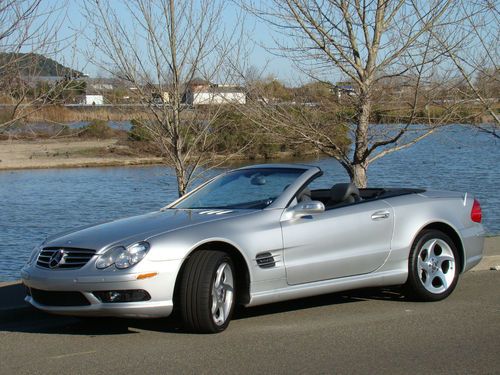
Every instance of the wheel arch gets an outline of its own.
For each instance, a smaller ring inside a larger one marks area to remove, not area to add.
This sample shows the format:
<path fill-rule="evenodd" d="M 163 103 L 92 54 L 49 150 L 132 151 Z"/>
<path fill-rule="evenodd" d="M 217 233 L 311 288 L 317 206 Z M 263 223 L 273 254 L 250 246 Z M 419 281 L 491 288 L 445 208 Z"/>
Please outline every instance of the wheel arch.
<path fill-rule="evenodd" d="M 211 240 L 206 242 L 196 245 L 185 258 L 181 266 L 177 275 L 174 290 L 174 307 L 175 305 L 175 301 L 178 301 L 178 297 L 181 278 L 188 260 L 191 255 L 196 252 L 202 250 L 222 251 L 228 254 L 231 258 L 236 269 L 236 286 L 237 292 L 236 296 L 237 298 L 236 303 L 245 305 L 249 303 L 250 299 L 250 273 L 248 263 L 240 250 L 234 245 L 223 240 Z"/>
<path fill-rule="evenodd" d="M 435 221 L 437 222 L 432 222 L 427 224 L 421 228 L 416 234 L 413 239 L 412 244 L 414 243 L 415 239 L 422 231 L 427 230 L 431 230 L 431 229 L 440 231 L 447 235 L 452 240 L 458 251 L 459 255 L 460 273 L 462 273 L 465 265 L 465 252 L 463 244 L 460 236 L 457 230 L 451 225 L 447 223 L 443 222 Z"/>

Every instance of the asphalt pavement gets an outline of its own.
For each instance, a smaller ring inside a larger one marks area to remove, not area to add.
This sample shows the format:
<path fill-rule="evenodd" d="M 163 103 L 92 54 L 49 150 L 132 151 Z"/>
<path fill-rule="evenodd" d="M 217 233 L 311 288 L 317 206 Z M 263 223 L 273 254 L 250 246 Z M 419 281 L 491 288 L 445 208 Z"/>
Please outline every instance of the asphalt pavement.
<path fill-rule="evenodd" d="M 408 301 L 399 288 L 380 288 L 333 294 L 238 310 L 226 332 L 215 335 L 199 335 L 184 333 L 176 319 L 133 320 L 109 319 L 84 319 L 49 315 L 28 306 L 22 301 L 24 290 L 18 282 L 0 284 L 0 374 L 191 374 L 358 374 L 500 374 L 500 271 L 490 270 L 500 264 L 500 237 L 487 239 L 484 259 L 474 270 L 461 276 L 456 290 L 447 300 L 431 303 Z"/>

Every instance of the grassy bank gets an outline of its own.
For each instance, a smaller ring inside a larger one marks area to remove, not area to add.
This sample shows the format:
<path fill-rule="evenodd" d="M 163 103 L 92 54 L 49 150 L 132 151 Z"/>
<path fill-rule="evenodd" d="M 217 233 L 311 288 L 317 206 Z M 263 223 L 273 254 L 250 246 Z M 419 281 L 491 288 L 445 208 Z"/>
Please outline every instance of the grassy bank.
<path fill-rule="evenodd" d="M 89 167 L 120 166 L 143 165 L 163 164 L 164 160 L 160 153 L 145 151 L 152 145 L 131 142 L 121 138 L 99 139 L 60 138 L 56 139 L 8 140 L 0 141 L 0 170 L 35 169 Z M 249 160 L 265 159 L 264 155 L 256 155 L 251 158 L 243 154 L 235 155 L 229 159 L 224 155 L 214 155 L 214 162 L 224 161 L 228 164 Z M 291 160 L 295 155 L 291 152 L 278 152 L 271 155 L 273 159 Z"/>
<path fill-rule="evenodd" d="M 20 132 L 0 135 L 0 170 L 52 168 L 108 166 L 164 164 L 163 152 L 148 136 L 144 129 L 139 126 L 137 122 L 132 121 L 132 129 L 128 131 L 114 129 L 110 128 L 107 121 L 93 120 L 87 126 L 77 129 L 63 127 L 55 133 Z M 217 164 L 220 160 L 228 163 L 245 160 L 272 159 L 288 159 L 299 156 L 303 158 L 313 152 L 305 147 L 287 147 L 283 145 L 272 143 L 260 138 L 251 147 L 247 147 L 238 151 L 237 144 L 246 142 L 243 131 L 236 134 L 236 138 L 216 137 L 217 142 L 211 151 L 211 158 Z"/>
<path fill-rule="evenodd" d="M 74 139 L 52 139 L 22 140 L 0 141 L 0 170 L 54 168 L 108 166 L 135 165 L 157 164 L 162 163 L 162 157 L 132 153 L 128 147 L 120 144 L 120 139 L 115 138 L 103 140 L 91 139 Z"/>
<path fill-rule="evenodd" d="M 91 120 L 83 127 L 74 128 L 63 124 L 45 123 L 11 127 L 9 132 L 0 133 L 0 141 L 10 142 L 15 141 L 30 143 L 34 145 L 38 143 L 70 142 L 74 144 L 78 141 L 90 140 L 113 140 L 113 146 L 80 149 L 76 151 L 64 151 L 66 158 L 88 157 L 99 158 L 119 157 L 140 158 L 161 158 L 165 155 L 161 145 L 152 135 L 146 121 L 135 118 L 129 122 L 131 127 L 129 131 L 111 128 L 108 120 Z M 190 153 L 202 152 L 216 161 L 220 159 L 252 160 L 263 159 L 278 159 L 294 157 L 303 157 L 317 152 L 312 146 L 304 144 L 289 144 L 285 141 L 260 132 L 256 133 L 253 125 L 240 119 L 238 120 L 222 117 L 212 124 L 203 143 L 192 147 L 200 147 L 200 150 L 190 149 Z M 188 139 L 196 135 L 188 132 L 182 136 Z M 31 160 L 39 156 L 35 153 L 30 155 Z M 57 157 L 60 155 L 56 152 L 47 156 Z M 34 162 L 29 162 L 30 168 Z"/>

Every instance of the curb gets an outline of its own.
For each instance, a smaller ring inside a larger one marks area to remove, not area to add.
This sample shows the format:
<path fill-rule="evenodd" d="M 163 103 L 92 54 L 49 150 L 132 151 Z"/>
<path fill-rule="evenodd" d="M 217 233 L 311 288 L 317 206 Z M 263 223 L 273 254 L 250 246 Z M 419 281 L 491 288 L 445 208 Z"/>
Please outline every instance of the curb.
<path fill-rule="evenodd" d="M 23 285 L 20 281 L 15 281 L 13 282 L 4 282 L 0 283 L 0 318 L 4 319 L 13 315 L 17 315 L 23 313 L 32 309 L 32 307 L 24 301 L 25 294 L 25 289 Z"/>
<path fill-rule="evenodd" d="M 496 267 L 500 266 L 500 255 L 492 255 L 490 256 L 484 256 L 480 263 L 471 269 L 472 272 L 479 271 L 491 270 L 495 267 Z"/>

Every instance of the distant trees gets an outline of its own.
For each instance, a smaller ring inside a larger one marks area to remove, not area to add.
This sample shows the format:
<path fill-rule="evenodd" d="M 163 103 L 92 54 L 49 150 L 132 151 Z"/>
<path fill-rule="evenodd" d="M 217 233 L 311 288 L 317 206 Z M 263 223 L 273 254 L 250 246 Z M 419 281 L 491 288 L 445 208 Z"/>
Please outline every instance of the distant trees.
<path fill-rule="evenodd" d="M 160 0 L 152 2 L 148 0 L 135 0 L 119 4 L 109 1 L 86 2 L 86 13 L 90 28 L 89 40 L 99 52 L 101 57 L 93 58 L 94 63 L 113 76 L 127 83 L 135 89 L 130 93 L 149 113 L 141 122 L 140 126 L 147 130 L 153 140 L 163 152 L 166 163 L 175 169 L 179 195 L 183 195 L 202 170 L 214 165 L 214 141 L 217 136 L 213 131 L 213 124 L 220 114 L 223 104 L 206 106 L 200 109 L 192 109 L 183 104 L 183 99 L 193 87 L 189 84 L 197 78 L 210 82 L 225 79 L 223 60 L 234 50 L 237 35 L 234 29 L 226 30 L 221 16 L 225 6 L 222 1 L 212 0 L 194 1 Z"/>
<path fill-rule="evenodd" d="M 0 52 L 13 51 L 19 51 L 32 37 L 32 32 L 33 24 L 37 16 L 37 10 L 42 0 L 24 1 L 9 0 L 0 2 Z M 10 99 L 12 86 L 17 93 L 22 99 L 22 93 L 20 87 L 20 78 L 14 70 L 16 61 L 12 59 L 6 59 L 4 58 L 0 60 L 0 93 L 4 101 Z M 0 116 L 0 131 L 17 120 L 17 106 L 10 113 L 2 113 Z"/>
<path fill-rule="evenodd" d="M 476 126 L 500 139 L 500 118 L 499 111 L 500 91 L 500 4 L 495 1 L 480 1 L 474 0 L 458 2 L 457 6 L 460 19 L 459 25 L 446 37 L 437 31 L 432 33 L 438 44 L 438 48 L 442 49 L 446 57 L 448 58 L 455 76 L 461 80 L 466 89 L 463 90 L 465 98 L 476 103 L 475 108 L 480 107 L 489 119 L 492 126 L 476 125 Z"/>
<path fill-rule="evenodd" d="M 265 3 L 242 2 L 242 6 L 265 22 L 281 35 L 272 51 L 287 57 L 307 75 L 318 82 L 329 82 L 344 77 L 352 84 L 354 95 L 347 97 L 354 108 L 353 117 L 337 118 L 337 124 L 331 124 L 330 128 L 347 130 L 352 141 L 352 152 L 316 126 L 312 126 L 309 119 L 293 123 L 285 111 L 278 108 L 260 108 L 261 114 L 260 118 L 267 129 L 273 128 L 288 135 L 290 139 L 300 140 L 312 144 L 322 152 L 338 159 L 358 187 L 365 187 L 367 183 L 367 170 L 370 164 L 390 153 L 409 147 L 433 133 L 438 125 L 448 123 L 450 119 L 459 118 L 460 106 L 456 100 L 439 101 L 433 90 L 428 90 L 434 77 L 439 76 L 450 63 L 445 60 L 454 54 L 442 47 L 452 40 L 454 34 L 465 22 L 460 5 L 467 6 L 470 12 L 485 14 L 485 2 L 470 3 L 445 0 L 425 2 L 398 0 L 357 1 L 343 0 L 320 1 L 316 0 L 277 0 Z M 374 115 L 396 116 L 400 125 L 392 128 L 373 126 Z M 389 99 L 382 88 L 391 82 L 399 82 L 401 90 L 393 92 Z M 397 104 L 393 109 L 382 104 L 384 99 Z M 439 118 L 434 117 L 436 102 L 439 109 Z M 465 70 L 468 77 L 471 70 Z"/>
<path fill-rule="evenodd" d="M 47 55 L 58 48 L 58 33 L 63 19 L 58 17 L 66 3 L 47 3 L 42 0 L 5 0 L 0 2 L 0 101 L 6 105 L 0 113 L 0 131 L 4 130 L 13 125 L 21 122 L 36 111 L 42 106 L 53 103 L 60 93 L 69 90 L 68 85 L 72 79 L 63 80 L 51 85 L 45 85 L 37 82 L 36 78 L 46 72 L 47 68 L 46 62 L 48 61 L 43 55 Z M 51 60 L 53 69 L 61 66 Z M 69 73 L 66 71 L 62 75 Z"/>

